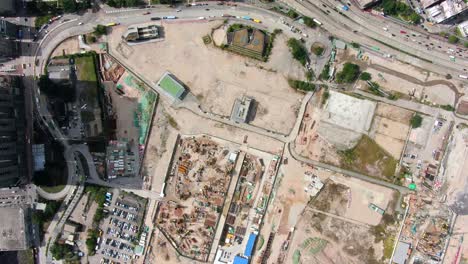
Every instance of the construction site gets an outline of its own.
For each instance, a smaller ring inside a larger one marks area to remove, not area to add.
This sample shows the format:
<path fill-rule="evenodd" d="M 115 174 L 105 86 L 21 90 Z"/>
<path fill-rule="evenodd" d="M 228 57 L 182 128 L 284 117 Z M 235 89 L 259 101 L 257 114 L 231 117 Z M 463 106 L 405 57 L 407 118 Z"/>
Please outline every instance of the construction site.
<path fill-rule="evenodd" d="M 103 75 L 104 83 L 105 109 L 110 121 L 110 135 L 111 143 L 109 144 L 107 164 L 110 179 L 120 176 L 134 176 L 138 174 L 140 166 L 143 156 L 151 122 L 156 104 L 157 94 L 127 71 L 124 67 L 108 55 L 102 55 L 101 64 L 101 68 Z M 117 171 L 114 167 L 116 162 L 123 163 L 117 165 Z M 125 170 L 117 172 L 120 167 Z M 115 157 L 114 153 L 119 155 Z M 144 179 L 146 182 L 150 179 Z"/>
<path fill-rule="evenodd" d="M 410 195 L 407 200 L 408 206 L 408 211 L 403 223 L 403 227 L 398 241 L 393 261 L 397 263 L 427 263 L 430 261 L 441 261 L 444 256 L 446 247 L 450 237 L 449 232 L 455 218 L 452 212 L 443 202 L 436 199 L 431 195 L 427 195 L 420 193 L 417 195 Z M 401 250 L 407 247 L 407 250 Z"/>
<path fill-rule="evenodd" d="M 259 153 L 263 158 L 250 154 L 244 154 L 243 161 L 239 160 L 242 164 L 238 181 L 227 213 L 219 242 L 219 249 L 217 250 L 214 263 L 222 264 L 225 263 L 243 263 L 252 259 L 256 243 L 263 243 L 263 241 L 257 241 L 259 231 L 263 223 L 263 219 L 270 200 L 270 196 L 276 177 L 279 166 L 279 157 L 263 153 Z"/>
<path fill-rule="evenodd" d="M 166 179 L 164 191 L 166 201 L 159 204 L 156 216 L 156 225 L 181 255 L 197 260 L 206 261 L 209 255 L 218 223 L 230 185 L 232 173 L 236 164 L 238 152 L 232 147 L 224 146 L 206 136 L 196 137 L 180 137 L 175 148 L 172 162 Z"/>

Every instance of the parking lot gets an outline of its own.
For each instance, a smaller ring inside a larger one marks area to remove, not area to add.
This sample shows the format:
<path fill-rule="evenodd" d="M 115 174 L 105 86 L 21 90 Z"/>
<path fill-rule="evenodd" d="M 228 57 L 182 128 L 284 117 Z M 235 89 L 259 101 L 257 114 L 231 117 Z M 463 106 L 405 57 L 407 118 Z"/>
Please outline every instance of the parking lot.
<path fill-rule="evenodd" d="M 107 201 L 104 205 L 109 215 L 103 220 L 101 225 L 102 235 L 98 241 L 98 249 L 96 254 L 97 258 L 93 259 L 92 263 L 129 263 L 134 257 L 134 250 L 135 244 L 138 244 L 139 238 L 143 228 L 142 223 L 145 207 L 145 203 L 144 199 L 138 197 L 118 190 L 113 190 L 113 194 L 111 197 L 107 196 Z"/>
<path fill-rule="evenodd" d="M 73 103 L 74 104 L 68 104 L 70 109 L 69 108 L 68 115 L 68 126 L 62 126 L 61 128 L 62 130 L 69 138 L 77 140 L 82 139 L 85 135 L 84 131 L 84 127 L 81 121 L 80 111 L 81 109 L 82 108 L 78 109 L 77 104 Z"/>

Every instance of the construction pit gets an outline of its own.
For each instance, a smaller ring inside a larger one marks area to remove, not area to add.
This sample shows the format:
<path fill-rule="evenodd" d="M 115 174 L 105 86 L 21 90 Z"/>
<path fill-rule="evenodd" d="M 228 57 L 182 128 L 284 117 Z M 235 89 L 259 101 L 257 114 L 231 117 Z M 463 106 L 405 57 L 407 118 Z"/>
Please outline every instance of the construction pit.
<path fill-rule="evenodd" d="M 300 155 L 321 162 L 338 166 L 388 181 L 393 183 L 396 165 L 404 147 L 409 128 L 409 122 L 412 112 L 388 105 L 367 100 L 336 92 L 330 90 L 328 100 L 323 99 L 325 91 L 321 91 L 308 102 L 295 144 L 295 151 Z"/>
<path fill-rule="evenodd" d="M 171 167 L 166 180 L 165 192 L 167 201 L 159 204 L 156 223 L 160 230 L 168 236 L 181 254 L 204 261 L 208 258 L 219 217 L 223 207 L 231 179 L 231 173 L 234 169 L 237 154 L 234 150 L 221 146 L 214 141 L 204 137 L 198 138 L 189 137 L 180 139 L 175 150 Z"/>
<path fill-rule="evenodd" d="M 173 74 L 185 84 L 192 95 L 189 99 L 196 101 L 204 111 L 227 118 L 230 116 L 235 99 L 248 95 L 256 100 L 256 113 L 254 118 L 250 123 L 255 126 L 282 133 L 287 135 L 293 127 L 303 94 L 296 92 L 289 87 L 287 78 L 304 79 L 304 71 L 302 66 L 292 58 L 286 44 L 287 37 L 280 33 L 276 38 L 268 62 L 263 62 L 238 55 L 211 45 L 204 44 L 203 37 L 211 34 L 212 29 L 223 24 L 219 21 L 207 21 L 188 22 L 181 26 L 175 23 L 166 22 L 164 26 L 166 34 L 164 41 L 140 44 L 136 46 L 129 46 L 122 41 L 121 36 L 126 28 L 121 26 L 113 27 L 112 33 L 108 36 L 109 46 L 109 52 L 119 60 L 125 61 L 127 65 L 154 85 L 167 70 Z"/>
<path fill-rule="evenodd" d="M 254 149 L 246 148 L 234 143 L 204 135 L 199 136 L 180 136 L 177 141 L 175 150 L 165 183 L 164 191 L 165 197 L 159 204 L 156 215 L 156 225 L 169 241 L 178 253 L 186 259 L 193 259 L 201 261 L 212 260 L 219 248 L 232 251 L 232 257 L 240 253 L 232 249 L 246 248 L 247 237 L 258 232 L 270 195 L 276 176 L 279 160 L 279 156 Z"/>

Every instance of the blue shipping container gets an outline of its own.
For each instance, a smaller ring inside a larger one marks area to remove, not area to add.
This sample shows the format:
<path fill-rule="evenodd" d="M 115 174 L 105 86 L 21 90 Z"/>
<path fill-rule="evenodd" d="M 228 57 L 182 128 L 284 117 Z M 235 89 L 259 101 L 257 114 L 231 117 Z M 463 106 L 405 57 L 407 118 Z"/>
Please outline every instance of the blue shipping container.
<path fill-rule="evenodd" d="M 251 233 L 248 240 L 245 250 L 244 255 L 245 256 L 250 258 L 252 255 L 252 254 L 254 247 L 257 236 L 256 234 L 252 233 Z"/>
<path fill-rule="evenodd" d="M 235 256 L 233 263 L 234 264 L 247 264 L 249 263 L 248 259 L 244 258 L 240 256 Z"/>

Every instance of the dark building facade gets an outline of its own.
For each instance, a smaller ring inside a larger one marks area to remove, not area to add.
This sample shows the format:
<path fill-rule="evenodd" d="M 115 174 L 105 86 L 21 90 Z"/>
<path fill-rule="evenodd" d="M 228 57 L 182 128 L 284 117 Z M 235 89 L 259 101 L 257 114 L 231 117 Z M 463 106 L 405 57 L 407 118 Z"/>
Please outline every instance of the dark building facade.
<path fill-rule="evenodd" d="M 0 76 L 0 187 L 8 187 L 21 185 L 29 182 L 26 152 L 27 143 L 25 134 L 26 130 L 25 105 L 24 94 L 18 77 L 4 76 Z"/>

